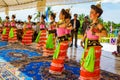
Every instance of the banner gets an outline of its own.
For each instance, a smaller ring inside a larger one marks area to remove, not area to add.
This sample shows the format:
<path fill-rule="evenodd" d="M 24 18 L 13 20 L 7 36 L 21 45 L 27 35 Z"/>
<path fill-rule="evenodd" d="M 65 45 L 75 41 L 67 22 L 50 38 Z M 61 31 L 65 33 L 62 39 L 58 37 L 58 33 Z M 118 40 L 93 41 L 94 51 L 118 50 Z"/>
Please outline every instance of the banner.
<path fill-rule="evenodd" d="M 102 43 L 109 43 L 113 45 L 116 45 L 117 41 L 117 37 L 103 37 L 102 39 L 101 37 L 99 41 Z"/>

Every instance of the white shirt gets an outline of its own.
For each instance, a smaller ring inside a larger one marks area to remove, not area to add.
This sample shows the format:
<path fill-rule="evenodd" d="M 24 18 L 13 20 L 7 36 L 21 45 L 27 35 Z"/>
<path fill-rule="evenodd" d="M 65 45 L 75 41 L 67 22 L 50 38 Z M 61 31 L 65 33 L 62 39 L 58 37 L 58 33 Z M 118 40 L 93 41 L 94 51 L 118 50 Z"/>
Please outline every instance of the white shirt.
<path fill-rule="evenodd" d="M 24 27 L 20 24 L 18 24 L 17 27 L 17 29 L 22 29 Z"/>
<path fill-rule="evenodd" d="M 32 27 L 34 30 L 35 32 L 36 30 L 36 25 L 33 25 Z"/>
<path fill-rule="evenodd" d="M 74 20 L 74 26 L 72 27 L 76 28 L 76 20 Z"/>

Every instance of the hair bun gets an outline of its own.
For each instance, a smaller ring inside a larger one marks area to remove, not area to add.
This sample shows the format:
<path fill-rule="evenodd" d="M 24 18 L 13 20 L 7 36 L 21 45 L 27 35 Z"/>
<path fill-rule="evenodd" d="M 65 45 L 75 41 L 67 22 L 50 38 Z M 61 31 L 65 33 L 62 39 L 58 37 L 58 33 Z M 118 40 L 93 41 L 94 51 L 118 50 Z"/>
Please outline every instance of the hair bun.
<path fill-rule="evenodd" d="M 43 14 L 40 16 L 44 18 L 42 19 L 45 19 L 47 17 Z"/>
<path fill-rule="evenodd" d="M 91 5 L 92 10 L 93 8 L 98 14 L 99 12 L 99 16 L 97 17 L 100 17 L 103 12 L 102 8 L 101 7 L 101 2 L 99 2 L 99 3 L 95 5 Z"/>
<path fill-rule="evenodd" d="M 70 8 L 69 8 L 65 10 L 68 14 L 70 12 Z"/>
<path fill-rule="evenodd" d="M 52 13 L 55 15 L 56 17 L 56 13 Z"/>
<path fill-rule="evenodd" d="M 52 15 L 56 16 L 56 13 L 51 12 L 53 13 L 49 14 Z"/>
<path fill-rule="evenodd" d="M 32 15 L 28 15 L 29 18 L 32 19 Z"/>
<path fill-rule="evenodd" d="M 6 16 L 6 19 L 9 19 L 9 16 Z"/>
<path fill-rule="evenodd" d="M 96 7 L 100 8 L 101 10 L 101 3 L 100 1 L 97 5 L 96 3 Z"/>
<path fill-rule="evenodd" d="M 11 16 L 14 18 L 16 18 L 16 15 L 14 14 Z"/>

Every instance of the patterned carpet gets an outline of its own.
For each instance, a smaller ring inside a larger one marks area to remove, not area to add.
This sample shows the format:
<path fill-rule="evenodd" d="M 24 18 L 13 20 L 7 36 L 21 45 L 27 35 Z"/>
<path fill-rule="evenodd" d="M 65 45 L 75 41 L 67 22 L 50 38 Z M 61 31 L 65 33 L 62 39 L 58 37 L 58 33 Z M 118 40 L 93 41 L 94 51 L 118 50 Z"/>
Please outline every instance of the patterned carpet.
<path fill-rule="evenodd" d="M 80 75 L 79 71 L 80 71 L 79 63 L 78 63 L 75 61 L 69 61 L 65 62 L 65 70 L 64 70 L 62 75 L 53 75 L 49 73 L 49 68 L 52 58 L 53 57 L 46 57 L 40 56 L 43 54 L 41 54 L 35 50 L 35 49 L 30 46 L 24 46 L 19 43 L 11 44 L 7 45 L 7 42 L 0 42 L 0 80 L 78 80 L 79 75 Z M 120 80 L 120 75 L 115 74 L 105 71 L 101 70 L 101 76 L 102 76 L 101 80 Z"/>
<path fill-rule="evenodd" d="M 0 40 L 0 47 L 3 47 L 7 45 L 8 43 L 4 41 L 1 42 Z"/>
<path fill-rule="evenodd" d="M 38 52 L 33 52 L 32 50 L 32 52 L 28 50 L 24 50 L 12 49 L 3 49 L 5 50 L 0 50 L 0 60 L 5 61 L 4 60 L 7 62 L 16 61 L 14 60 L 19 60 L 27 58 L 29 58 L 37 56 L 41 56 L 41 54 L 36 53 Z M 2 61 L 0 61 L 0 62 L 1 62 Z"/>

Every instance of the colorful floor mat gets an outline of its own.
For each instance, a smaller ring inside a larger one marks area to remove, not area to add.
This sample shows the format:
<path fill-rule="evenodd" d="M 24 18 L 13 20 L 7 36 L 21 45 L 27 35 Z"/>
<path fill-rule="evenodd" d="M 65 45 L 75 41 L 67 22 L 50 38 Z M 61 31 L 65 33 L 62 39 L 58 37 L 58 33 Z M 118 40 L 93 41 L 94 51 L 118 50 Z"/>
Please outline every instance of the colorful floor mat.
<path fill-rule="evenodd" d="M 49 71 L 50 62 L 46 61 L 35 62 L 33 61 L 34 62 L 30 62 L 27 64 L 20 64 L 23 65 L 19 67 L 15 67 L 9 63 L 3 64 L 1 68 L 0 66 L 0 73 L 2 78 L 6 80 L 78 80 L 79 74 L 80 76 L 79 71 L 80 70 L 79 66 L 75 66 L 74 64 L 74 66 L 71 64 L 66 63 L 65 66 L 65 70 L 63 72 L 62 76 L 54 75 L 50 74 Z M 105 71 L 101 70 L 101 76 L 102 76 L 101 80 L 120 80 L 120 75 L 115 74 Z M 4 69 L 3 67 L 4 65 Z"/>
<path fill-rule="evenodd" d="M 0 41 L 0 47 L 3 47 L 7 45 L 8 43 L 4 41 Z"/>
<path fill-rule="evenodd" d="M 50 62 L 30 62 L 30 63 L 21 68 L 16 68 L 10 64 L 8 63 L 9 64 L 5 63 L 7 64 L 2 64 L 0 68 L 1 68 L 0 71 L 1 77 L 6 80 L 20 80 L 18 79 L 23 80 L 77 80 L 79 76 L 79 67 L 71 66 L 70 66 L 66 64 L 65 65 L 65 71 L 63 72 L 63 76 L 58 76 L 50 74 L 49 71 Z M 4 65 L 4 69 L 2 68 Z"/>
<path fill-rule="evenodd" d="M 68 80 L 73 79 L 74 80 L 78 79 L 79 75 L 79 71 L 80 71 L 79 67 L 76 67 L 70 66 L 66 64 L 65 65 L 65 71 L 63 74 L 63 76 L 59 76 L 51 75 L 49 72 L 50 62 L 34 62 L 30 63 L 23 68 L 20 69 L 20 70 L 22 73 L 23 75 L 23 73 L 26 74 L 21 76 L 26 76 L 26 75 L 32 78 L 31 80 L 33 79 L 34 80 L 45 80 L 43 79 L 50 80 L 59 80 L 57 79 L 61 80 L 65 80 L 63 79 Z M 66 72 L 70 72 L 66 74 L 65 74 L 65 72 Z"/>
<path fill-rule="evenodd" d="M 0 63 L 2 61 L 3 63 L 3 61 L 7 62 L 16 61 L 14 60 L 19 60 L 23 59 L 30 58 L 37 56 L 41 56 L 41 54 L 36 53 L 38 52 L 26 50 L 10 49 L 2 49 L 4 50 L 0 50 Z"/>
<path fill-rule="evenodd" d="M 40 55 L 43 55 L 36 51 L 36 49 L 30 46 L 26 46 L 22 45 L 19 43 L 12 44 L 8 44 L 5 42 L 1 42 L 0 40 L 0 80 L 78 80 L 78 78 L 80 74 L 80 64 L 75 61 L 70 60 L 70 61 L 65 62 L 65 70 L 64 70 L 62 75 L 53 75 L 49 73 L 49 68 L 52 58 L 53 57 L 44 57 Z M 102 76 L 101 80 L 120 80 L 120 75 L 115 74 L 102 70 L 101 71 L 101 76 Z"/>

